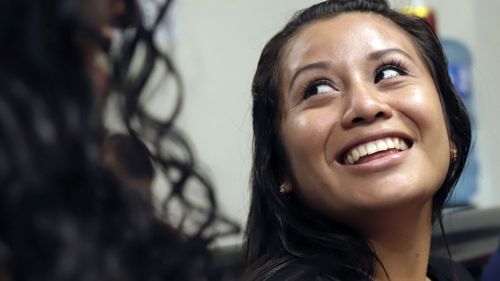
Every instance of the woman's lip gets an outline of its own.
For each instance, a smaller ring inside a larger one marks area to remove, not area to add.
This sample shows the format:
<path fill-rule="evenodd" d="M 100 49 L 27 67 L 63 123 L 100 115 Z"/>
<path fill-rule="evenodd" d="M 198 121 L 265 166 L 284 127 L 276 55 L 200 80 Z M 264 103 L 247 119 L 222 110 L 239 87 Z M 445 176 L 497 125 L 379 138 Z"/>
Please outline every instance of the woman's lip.
<path fill-rule="evenodd" d="M 400 138 L 406 141 L 409 147 L 411 147 L 414 141 L 406 134 L 402 132 L 396 131 L 383 131 L 385 132 L 380 132 L 373 134 L 366 134 L 359 138 L 355 138 L 347 143 L 340 151 L 335 157 L 336 161 L 344 166 L 343 159 L 344 155 L 349 151 L 355 147 L 359 145 L 367 143 L 375 140 L 382 139 L 390 137 L 391 138 Z"/>
<path fill-rule="evenodd" d="M 399 164 L 407 157 L 411 150 L 411 148 L 402 151 L 383 152 L 379 155 L 361 163 L 352 165 L 342 165 L 347 169 L 352 172 L 357 173 L 366 173 L 383 171 L 393 167 Z"/>

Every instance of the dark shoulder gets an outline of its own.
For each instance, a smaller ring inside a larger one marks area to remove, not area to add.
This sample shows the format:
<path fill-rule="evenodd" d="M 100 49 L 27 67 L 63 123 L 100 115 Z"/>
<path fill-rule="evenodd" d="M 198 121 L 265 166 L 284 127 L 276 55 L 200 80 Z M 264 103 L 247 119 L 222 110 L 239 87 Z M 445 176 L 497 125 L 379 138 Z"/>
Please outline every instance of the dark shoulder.
<path fill-rule="evenodd" d="M 342 281 L 334 276 L 331 272 L 322 270 L 315 265 L 301 262 L 295 258 L 285 257 L 280 257 L 273 259 L 268 259 L 263 262 L 262 261 L 251 265 L 247 270 L 247 276 L 243 279 L 246 281 Z"/>
<path fill-rule="evenodd" d="M 319 274 L 313 271 L 308 271 L 288 269 L 285 269 L 278 272 L 265 281 L 342 281 L 334 277 L 328 276 L 321 274 Z"/>
<path fill-rule="evenodd" d="M 428 276 L 434 281 L 474 281 L 473 277 L 470 274 L 464 267 L 448 258 L 435 256 L 432 256 L 429 261 L 428 272 Z"/>

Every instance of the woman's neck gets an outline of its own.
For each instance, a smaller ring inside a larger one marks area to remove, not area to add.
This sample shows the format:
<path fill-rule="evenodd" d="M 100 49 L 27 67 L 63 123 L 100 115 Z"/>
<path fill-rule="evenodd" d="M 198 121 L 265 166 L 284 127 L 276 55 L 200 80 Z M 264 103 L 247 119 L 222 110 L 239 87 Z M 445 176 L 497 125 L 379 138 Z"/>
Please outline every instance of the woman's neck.
<path fill-rule="evenodd" d="M 432 209 L 432 202 L 428 202 L 423 206 L 412 208 L 405 208 L 405 210 L 390 211 L 386 212 L 377 218 L 372 218 L 377 225 L 373 224 L 371 230 L 367 236 L 379 260 L 374 265 L 374 273 L 376 281 L 395 281 L 399 280 L 418 281 L 423 281 L 428 280 L 426 276 L 428 264 L 430 248 L 432 225 L 431 219 Z"/>

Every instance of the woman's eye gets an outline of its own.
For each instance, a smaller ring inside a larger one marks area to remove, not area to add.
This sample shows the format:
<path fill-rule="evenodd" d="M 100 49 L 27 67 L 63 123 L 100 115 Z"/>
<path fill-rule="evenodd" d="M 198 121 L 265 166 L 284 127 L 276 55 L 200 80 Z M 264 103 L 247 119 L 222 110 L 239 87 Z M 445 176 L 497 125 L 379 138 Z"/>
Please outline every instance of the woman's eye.
<path fill-rule="evenodd" d="M 403 75 L 406 75 L 406 71 L 401 68 L 397 66 L 393 66 L 389 65 L 378 71 L 375 77 L 375 81 L 373 82 L 377 83 L 383 80 Z"/>
<path fill-rule="evenodd" d="M 335 90 L 328 82 L 324 81 L 321 81 L 314 83 L 306 88 L 304 92 L 304 99 L 306 99 L 310 97 L 315 95 L 327 93 Z"/>

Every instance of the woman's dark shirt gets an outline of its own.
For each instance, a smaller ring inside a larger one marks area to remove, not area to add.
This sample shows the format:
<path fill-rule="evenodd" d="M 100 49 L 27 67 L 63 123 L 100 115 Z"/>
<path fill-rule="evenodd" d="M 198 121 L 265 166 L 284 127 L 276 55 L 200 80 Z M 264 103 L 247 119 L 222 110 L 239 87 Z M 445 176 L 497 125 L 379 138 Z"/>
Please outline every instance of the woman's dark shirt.
<path fill-rule="evenodd" d="M 429 263 L 427 275 L 432 281 L 474 281 L 474 280 L 468 271 L 463 267 L 447 258 L 441 257 L 431 257 Z M 353 279 L 337 278 L 310 269 L 306 270 L 298 270 L 299 266 L 295 268 L 287 268 L 282 270 L 265 281 L 336 281 L 353 280 Z M 355 279 L 362 281 L 370 281 L 370 279 L 359 277 L 362 279 Z"/>
<path fill-rule="evenodd" d="M 433 281 L 474 281 L 473 277 L 470 274 L 464 267 L 454 262 L 447 258 L 441 257 L 431 257 L 429 263 L 427 275 Z"/>

